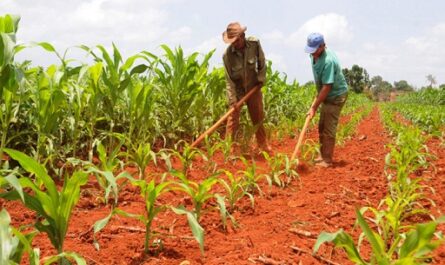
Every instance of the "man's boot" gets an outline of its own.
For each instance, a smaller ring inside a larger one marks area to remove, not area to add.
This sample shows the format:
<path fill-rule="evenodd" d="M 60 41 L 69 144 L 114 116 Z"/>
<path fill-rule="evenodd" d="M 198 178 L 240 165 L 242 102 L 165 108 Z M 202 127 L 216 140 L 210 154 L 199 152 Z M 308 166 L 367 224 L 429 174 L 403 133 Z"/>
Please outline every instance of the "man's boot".
<path fill-rule="evenodd" d="M 321 156 L 323 160 L 316 164 L 317 166 L 326 167 L 330 167 L 332 166 L 333 158 L 335 143 L 335 138 L 329 138 L 325 136 L 326 137 L 321 137 L 322 141 L 320 146 Z"/>

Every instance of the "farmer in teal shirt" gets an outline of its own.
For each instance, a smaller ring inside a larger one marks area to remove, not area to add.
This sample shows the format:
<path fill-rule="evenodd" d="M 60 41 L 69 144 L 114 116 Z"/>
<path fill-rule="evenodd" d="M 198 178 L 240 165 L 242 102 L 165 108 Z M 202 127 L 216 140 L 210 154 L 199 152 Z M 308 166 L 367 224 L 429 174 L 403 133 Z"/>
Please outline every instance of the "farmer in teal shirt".
<path fill-rule="evenodd" d="M 348 91 L 347 84 L 337 57 L 333 51 L 327 49 L 323 35 L 317 33 L 313 33 L 308 36 L 305 52 L 310 53 L 312 69 L 317 90 L 317 95 L 307 114 L 312 119 L 321 104 L 319 127 L 320 155 L 315 161 L 317 166 L 326 167 L 331 167 L 333 162 L 333 157 L 335 144 L 336 132 L 341 110 L 346 101 Z"/>

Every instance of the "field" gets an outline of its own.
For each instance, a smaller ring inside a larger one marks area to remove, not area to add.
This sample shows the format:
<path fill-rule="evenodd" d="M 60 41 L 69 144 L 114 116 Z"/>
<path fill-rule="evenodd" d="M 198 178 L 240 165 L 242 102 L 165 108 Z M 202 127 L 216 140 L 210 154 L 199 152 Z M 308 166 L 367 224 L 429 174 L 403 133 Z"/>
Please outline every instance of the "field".
<path fill-rule="evenodd" d="M 76 65 L 47 42 L 34 45 L 60 59 L 60 64 L 38 68 L 27 62 L 14 62 L 14 55 L 27 47 L 16 44 L 17 17 L 5 16 L 0 18 L 3 53 L 0 59 L 1 144 L 0 149 L 0 233 L 3 251 L 0 256 L 1 264 L 70 264 L 279 264 L 445 264 L 445 250 L 442 237 L 445 188 L 445 90 L 432 89 L 401 95 L 395 102 L 375 103 L 362 94 L 350 93 L 338 127 L 335 160 L 333 168 L 315 167 L 313 161 L 318 154 L 317 116 L 311 123 L 299 158 L 291 162 L 289 158 L 294 148 L 308 108 L 315 94 L 315 86 L 289 83 L 285 75 L 274 71 L 272 63 L 268 63 L 267 82 L 263 89 L 266 116 L 265 124 L 274 155 L 259 153 L 254 147 L 253 127 L 244 108 L 237 144 L 224 136 L 224 125 L 195 149 L 189 144 L 227 111 L 224 72 L 220 68 L 210 69 L 208 62 L 213 53 L 185 55 L 182 49 L 162 46 L 164 53 L 161 57 L 145 51 L 123 59 L 117 47 L 81 47 L 95 63 Z"/>

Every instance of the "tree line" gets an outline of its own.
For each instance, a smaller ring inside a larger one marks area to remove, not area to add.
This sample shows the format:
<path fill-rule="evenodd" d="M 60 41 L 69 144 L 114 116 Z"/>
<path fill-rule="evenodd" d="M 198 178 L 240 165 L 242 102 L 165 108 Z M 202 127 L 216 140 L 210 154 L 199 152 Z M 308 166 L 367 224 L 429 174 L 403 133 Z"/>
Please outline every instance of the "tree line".
<path fill-rule="evenodd" d="M 366 69 L 355 64 L 350 69 L 346 68 L 342 70 L 348 84 L 351 90 L 357 93 L 365 93 L 371 98 L 375 100 L 384 101 L 391 100 L 391 95 L 395 95 L 412 91 L 419 90 L 431 89 L 436 88 L 441 89 L 445 89 L 445 84 L 437 85 L 436 79 L 433 75 L 429 74 L 425 77 L 428 85 L 417 89 L 405 80 L 395 81 L 393 84 L 383 79 L 380 75 L 374 76 L 371 79 Z"/>

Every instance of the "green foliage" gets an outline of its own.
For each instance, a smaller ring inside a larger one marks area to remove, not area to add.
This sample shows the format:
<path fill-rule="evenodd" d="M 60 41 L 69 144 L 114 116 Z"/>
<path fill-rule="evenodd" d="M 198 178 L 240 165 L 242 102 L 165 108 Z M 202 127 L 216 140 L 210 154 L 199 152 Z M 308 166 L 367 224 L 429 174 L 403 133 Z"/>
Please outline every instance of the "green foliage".
<path fill-rule="evenodd" d="M 191 198 L 194 208 L 193 212 L 195 215 L 197 220 L 199 221 L 201 216 L 203 207 L 206 202 L 214 197 L 214 195 L 212 192 L 212 187 L 219 181 L 216 177 L 218 173 L 214 174 L 200 182 L 195 182 L 188 179 L 187 176 L 180 172 L 176 172 L 172 173 L 181 181 L 174 184 L 176 185 L 172 189 L 181 191 L 187 194 Z"/>
<path fill-rule="evenodd" d="M 372 251 L 370 259 L 368 262 L 359 251 L 359 246 L 356 246 L 351 236 L 342 230 L 332 233 L 328 233 L 324 232 L 320 234 L 313 248 L 313 252 L 316 253 L 322 244 L 328 242 L 333 242 L 335 246 L 344 249 L 352 262 L 363 265 L 380 264 L 378 265 L 424 264 L 430 258 L 429 254 L 440 245 L 443 239 L 435 240 L 434 235 L 438 224 L 444 221 L 438 220 L 423 224 L 418 224 L 410 229 L 402 236 L 397 237 L 394 241 L 386 241 L 368 225 L 361 212 L 357 210 L 358 223 L 362 230 L 366 239 L 369 243 Z"/>
<path fill-rule="evenodd" d="M 80 197 L 80 187 L 86 183 L 88 178 L 87 173 L 78 171 L 73 173 L 71 177 L 66 176 L 62 189 L 59 191 L 55 183 L 50 177 L 43 166 L 28 156 L 20 152 L 10 149 L 5 149 L 5 152 L 14 159 L 18 161 L 23 168 L 25 170 L 43 183 L 44 190 L 41 190 L 28 176 L 22 175 L 18 180 L 14 177 L 6 179 L 14 187 L 20 187 L 8 192 L 0 194 L 1 197 L 11 200 L 21 200 L 26 207 L 40 215 L 42 218 L 37 220 L 35 226 L 39 231 L 47 234 L 52 244 L 57 250 L 59 254 L 63 252 L 64 241 L 67 231 L 69 222 L 73 209 Z"/>
<path fill-rule="evenodd" d="M 144 179 L 137 180 L 130 177 L 127 178 L 130 179 L 132 185 L 139 187 L 140 191 L 140 195 L 145 203 L 145 214 L 132 214 L 124 211 L 118 208 L 114 208 L 110 214 L 104 218 L 98 221 L 94 225 L 94 234 L 100 232 L 108 223 L 115 214 L 134 219 L 141 221 L 145 227 L 145 231 L 144 250 L 148 254 L 151 243 L 150 242 L 155 234 L 152 229 L 152 224 L 155 217 L 162 211 L 167 209 L 167 205 L 159 205 L 158 202 L 159 197 L 170 190 L 171 182 L 167 182 L 162 179 L 160 183 L 156 183 L 153 178 L 149 183 Z M 99 244 L 95 239 L 95 245 L 96 249 L 99 249 Z"/>
<path fill-rule="evenodd" d="M 187 216 L 187 219 L 193 235 L 198 243 L 201 251 L 202 256 L 204 253 L 204 234 L 205 236 L 204 230 L 199 223 L 195 213 L 189 211 L 182 207 L 172 207 L 172 209 L 176 214 L 185 215 Z"/>
<path fill-rule="evenodd" d="M 353 91 L 357 93 L 362 93 L 366 87 L 367 88 L 368 88 L 370 84 L 369 75 L 365 69 L 357 65 L 353 65 L 351 69 L 350 70 L 346 68 L 342 70 L 348 85 L 352 90 Z"/>
<path fill-rule="evenodd" d="M 229 212 L 233 212 L 236 208 L 236 203 L 241 199 L 247 195 L 250 200 L 252 208 L 254 208 L 254 195 L 248 191 L 250 185 L 248 181 L 240 176 L 232 174 L 232 173 L 226 170 L 222 170 L 227 177 L 227 182 L 224 178 L 219 178 L 218 181 L 223 187 L 226 193 L 225 199 L 229 202 Z"/>
<path fill-rule="evenodd" d="M 245 170 L 241 170 L 236 173 L 240 174 L 245 182 L 244 186 L 244 190 L 249 193 L 251 194 L 255 194 L 255 192 L 259 192 L 260 194 L 264 194 L 263 193 L 260 187 L 259 182 L 263 177 L 264 179 L 264 175 L 258 174 L 257 173 L 256 168 L 256 164 L 254 160 L 251 161 L 251 163 L 246 159 L 244 157 L 240 157 L 240 159 L 243 163 L 245 167 Z"/>
<path fill-rule="evenodd" d="M 136 145 L 132 145 L 132 148 L 129 150 L 128 155 L 128 159 L 129 163 L 133 163 L 137 166 L 139 173 L 139 179 L 145 179 L 146 175 L 145 171 L 150 162 L 152 162 L 156 165 L 157 165 L 157 161 L 156 154 L 151 148 L 151 146 L 152 145 L 148 144 L 141 143 Z"/>
<path fill-rule="evenodd" d="M 23 255 L 26 251 L 29 257 L 29 263 L 32 265 L 39 265 L 39 253 L 38 249 L 33 249 L 31 244 L 33 239 L 36 234 L 37 233 L 33 232 L 27 234 L 23 234 L 18 230 L 10 226 L 11 219 L 6 209 L 2 209 L 0 213 L 0 256 L 0 263 L 3 264 L 13 265 L 14 264 L 21 264 Z"/>

